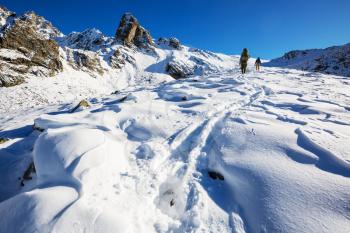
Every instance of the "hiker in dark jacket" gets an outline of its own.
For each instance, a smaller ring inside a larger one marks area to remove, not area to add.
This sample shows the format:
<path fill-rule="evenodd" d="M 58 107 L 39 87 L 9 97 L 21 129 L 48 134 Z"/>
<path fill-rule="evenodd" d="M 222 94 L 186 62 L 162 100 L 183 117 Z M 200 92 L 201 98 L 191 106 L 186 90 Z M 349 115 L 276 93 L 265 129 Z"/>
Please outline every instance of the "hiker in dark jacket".
<path fill-rule="evenodd" d="M 260 57 L 258 57 L 255 62 L 256 71 L 260 71 L 260 67 L 262 63 L 260 59 Z"/>
<path fill-rule="evenodd" d="M 244 48 L 241 54 L 240 61 L 240 66 L 242 74 L 245 74 L 246 72 L 247 67 L 249 58 L 249 56 L 250 58 L 249 53 L 247 48 Z"/>

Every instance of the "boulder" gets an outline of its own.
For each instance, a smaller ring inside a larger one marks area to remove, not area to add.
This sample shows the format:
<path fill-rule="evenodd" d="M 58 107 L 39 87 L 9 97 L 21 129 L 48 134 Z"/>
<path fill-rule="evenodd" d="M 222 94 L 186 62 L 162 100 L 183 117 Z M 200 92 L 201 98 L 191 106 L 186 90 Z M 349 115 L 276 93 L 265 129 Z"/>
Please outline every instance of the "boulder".
<path fill-rule="evenodd" d="M 0 144 L 2 144 L 8 141 L 10 140 L 7 138 L 1 138 L 0 136 Z"/>
<path fill-rule="evenodd" d="M 77 111 L 85 109 L 90 108 L 90 106 L 89 102 L 85 100 L 81 100 L 78 104 L 78 105 L 73 108 L 70 112 L 71 113 L 73 113 Z"/>
<path fill-rule="evenodd" d="M 182 61 L 178 61 L 174 60 L 174 61 L 169 62 L 167 66 L 166 67 L 166 72 L 171 76 L 176 79 L 186 78 L 189 76 L 194 74 L 194 70 L 193 66 L 189 65 Z"/>

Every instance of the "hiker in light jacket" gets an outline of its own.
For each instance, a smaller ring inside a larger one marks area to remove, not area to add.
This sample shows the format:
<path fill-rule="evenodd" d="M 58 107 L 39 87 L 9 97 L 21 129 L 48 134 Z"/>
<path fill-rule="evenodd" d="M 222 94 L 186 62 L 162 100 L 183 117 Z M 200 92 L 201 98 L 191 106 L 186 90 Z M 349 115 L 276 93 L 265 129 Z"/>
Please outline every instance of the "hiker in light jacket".
<path fill-rule="evenodd" d="M 260 67 L 262 63 L 260 57 L 258 57 L 255 62 L 256 71 L 260 71 Z"/>

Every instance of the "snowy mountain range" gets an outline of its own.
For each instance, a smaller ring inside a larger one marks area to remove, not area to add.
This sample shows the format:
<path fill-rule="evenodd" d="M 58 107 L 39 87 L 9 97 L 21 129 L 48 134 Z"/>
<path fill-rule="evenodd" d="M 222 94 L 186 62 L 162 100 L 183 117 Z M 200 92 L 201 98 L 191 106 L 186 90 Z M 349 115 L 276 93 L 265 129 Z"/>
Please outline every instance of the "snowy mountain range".
<path fill-rule="evenodd" d="M 305 70 L 303 71 L 319 72 L 327 74 L 333 74 L 337 75 L 350 77 L 350 44 L 339 46 L 335 46 L 324 49 L 320 49 L 300 50 L 291 51 L 285 54 L 281 58 L 277 58 L 270 61 L 264 64 L 265 66 L 276 67 L 280 67 L 296 69 Z"/>
<path fill-rule="evenodd" d="M 270 62 L 260 72 L 253 70 L 253 58 L 249 61 L 248 74 L 242 75 L 239 70 L 239 56 L 230 56 L 187 47 L 174 38 L 153 39 L 150 33 L 129 12 L 123 15 L 114 37 L 108 37 L 95 28 L 64 35 L 48 21 L 32 12 L 20 16 L 2 7 L 0 15 L 0 232 L 13 233 L 51 232 L 156 233 L 212 232 L 217 233 L 320 233 L 348 233 L 350 228 L 350 81 L 347 71 L 348 46 L 327 49 L 293 52 Z M 327 69 L 316 68 L 320 62 L 327 65 Z"/>
<path fill-rule="evenodd" d="M 161 38 L 154 42 L 149 33 L 138 22 L 136 18 L 129 14 L 125 14 L 122 18 L 115 37 L 108 37 L 96 29 L 88 29 L 82 32 L 74 32 L 66 36 L 46 20 L 32 12 L 26 13 L 22 16 L 17 16 L 4 8 L 0 8 L 1 29 L 0 46 L 0 86 L 9 87 L 2 90 L 0 101 L 0 112 L 9 112 L 19 108 L 53 104 L 59 102 L 72 102 L 80 99 L 112 92 L 140 82 L 160 82 L 175 78 L 182 78 L 192 75 L 198 75 L 232 69 L 234 57 L 191 48 L 184 46 L 175 38 Z M 47 76 L 55 76 L 55 79 L 48 79 Z M 20 98 L 29 94 L 30 98 Z M 50 93 L 46 92 L 50 88 Z"/>

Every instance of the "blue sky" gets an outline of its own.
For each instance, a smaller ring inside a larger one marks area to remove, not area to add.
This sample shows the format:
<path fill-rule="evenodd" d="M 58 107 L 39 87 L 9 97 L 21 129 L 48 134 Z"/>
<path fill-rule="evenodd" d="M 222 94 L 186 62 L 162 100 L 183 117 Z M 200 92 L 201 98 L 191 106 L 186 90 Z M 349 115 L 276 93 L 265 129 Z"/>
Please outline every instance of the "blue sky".
<path fill-rule="evenodd" d="M 344 0 L 214 0 L 102 0 L 97 1 L 87 0 L 0 0 L 0 4 L 18 13 L 30 10 L 35 11 L 49 20 L 57 27 L 66 34 L 72 31 L 81 31 L 87 28 L 96 27 L 109 36 L 114 34 L 121 15 L 126 11 L 131 12 L 137 17 L 143 26 L 149 30 L 154 38 L 163 37 L 178 37 L 184 44 L 203 49 L 230 54 L 239 54 L 243 47 L 248 47 L 253 56 L 260 56 L 264 58 L 271 58 L 279 56 L 285 52 L 294 49 L 321 48 L 333 45 L 350 43 L 350 0 Z"/>

